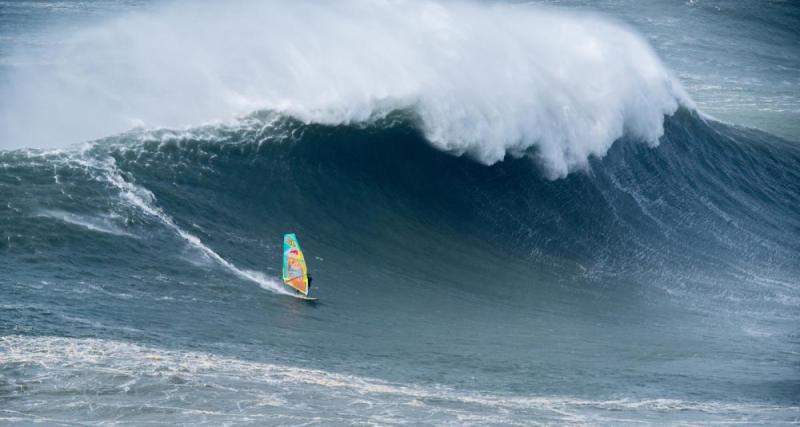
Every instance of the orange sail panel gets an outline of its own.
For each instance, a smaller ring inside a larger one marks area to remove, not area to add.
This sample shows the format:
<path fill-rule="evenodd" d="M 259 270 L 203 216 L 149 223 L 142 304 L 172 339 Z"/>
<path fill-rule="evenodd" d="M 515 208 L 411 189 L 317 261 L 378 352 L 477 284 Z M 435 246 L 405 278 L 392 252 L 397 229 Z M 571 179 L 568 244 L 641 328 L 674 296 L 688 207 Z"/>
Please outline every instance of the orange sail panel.
<path fill-rule="evenodd" d="M 304 256 L 296 237 L 294 233 L 284 234 L 283 253 L 283 280 L 285 284 L 293 288 L 304 295 L 308 295 L 308 279 L 307 268 Z"/>

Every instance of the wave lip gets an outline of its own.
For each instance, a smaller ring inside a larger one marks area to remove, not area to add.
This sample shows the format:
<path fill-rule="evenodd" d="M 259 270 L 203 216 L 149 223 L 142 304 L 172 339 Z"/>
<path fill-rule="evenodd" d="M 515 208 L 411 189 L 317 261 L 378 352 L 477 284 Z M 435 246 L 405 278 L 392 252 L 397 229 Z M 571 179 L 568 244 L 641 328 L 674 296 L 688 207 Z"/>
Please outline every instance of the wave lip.
<path fill-rule="evenodd" d="M 603 156 L 614 141 L 626 133 L 655 145 L 663 132 L 663 117 L 692 102 L 646 42 L 628 29 L 599 17 L 525 5 L 493 5 L 474 2 L 458 3 L 347 0 L 334 4 L 288 1 L 164 6 L 146 14 L 129 15 L 69 37 L 50 57 L 57 58 L 45 68 L 26 70 L 12 78 L 10 102 L 0 113 L 0 139 L 51 146 L 56 141 L 76 141 L 105 136 L 139 125 L 150 127 L 179 127 L 230 119 L 258 110 L 272 110 L 309 122 L 328 124 L 360 123 L 402 108 L 414 110 L 428 139 L 439 149 L 470 156 L 489 165 L 507 156 L 533 155 L 551 178 L 585 167 L 589 156 Z M 48 125 L 38 126 L 44 116 Z"/>

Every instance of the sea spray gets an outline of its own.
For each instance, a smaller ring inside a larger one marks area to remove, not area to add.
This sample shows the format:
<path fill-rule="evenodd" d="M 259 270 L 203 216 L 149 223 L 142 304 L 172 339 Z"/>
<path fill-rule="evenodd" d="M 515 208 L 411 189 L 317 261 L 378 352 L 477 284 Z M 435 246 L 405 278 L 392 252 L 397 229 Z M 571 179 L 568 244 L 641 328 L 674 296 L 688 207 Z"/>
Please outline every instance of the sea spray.
<path fill-rule="evenodd" d="M 551 179 L 585 167 L 590 156 L 603 156 L 614 141 L 626 134 L 655 146 L 663 132 L 663 116 L 692 103 L 646 42 L 632 31 L 600 17 L 526 5 L 348 0 L 329 4 L 304 1 L 189 3 L 161 6 L 157 12 L 130 14 L 66 37 L 54 48 L 46 65 L 19 72 L 1 92 L 7 100 L 0 109 L 0 140 L 5 146 L 62 144 L 102 137 L 136 127 L 178 127 L 231 120 L 257 110 L 271 110 L 309 122 L 325 124 L 359 123 L 401 108 L 414 111 L 428 140 L 438 148 L 457 154 L 466 154 L 487 165 L 509 156 L 532 155 Z"/>

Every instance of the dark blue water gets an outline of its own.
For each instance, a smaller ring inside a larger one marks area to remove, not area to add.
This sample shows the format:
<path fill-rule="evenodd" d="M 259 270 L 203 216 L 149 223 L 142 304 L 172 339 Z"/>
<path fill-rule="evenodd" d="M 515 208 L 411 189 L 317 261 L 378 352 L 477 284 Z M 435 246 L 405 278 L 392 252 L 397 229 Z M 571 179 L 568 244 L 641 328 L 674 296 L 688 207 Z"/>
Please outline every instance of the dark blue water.
<path fill-rule="evenodd" d="M 61 148 L 10 148 L 0 152 L 0 421 L 11 424 L 71 425 L 76 423 L 313 425 L 392 424 L 470 425 L 792 423 L 800 422 L 800 335 L 800 147 L 768 132 L 712 121 L 687 101 L 659 120 L 663 133 L 653 144 L 640 133 L 645 106 L 626 118 L 623 134 L 605 151 L 580 157 L 561 178 L 555 166 L 562 159 L 578 159 L 582 140 L 545 133 L 518 153 L 511 144 L 503 161 L 487 165 L 487 151 L 439 138 L 437 125 L 459 123 L 441 119 L 473 110 L 437 112 L 421 96 L 418 105 L 402 105 L 364 120 L 307 119 L 285 111 L 261 110 L 230 122 L 171 129 L 144 127 Z M 282 235 L 295 231 L 306 253 L 318 302 L 312 305 L 287 295 L 279 279 Z M 103 22 L 131 8 L 162 14 L 150 4 L 79 3 L 80 18 Z M 42 31 L 27 21 L 49 2 L 3 7 L 3 21 L 20 25 L 4 34 Z M 503 129 L 531 131 L 506 116 Z M 772 5 L 779 14 L 791 14 L 793 5 Z M 533 118 L 541 111 L 518 100 Z M 587 109 L 598 124 L 605 116 Z M 494 93 L 477 83 L 479 93 Z"/>

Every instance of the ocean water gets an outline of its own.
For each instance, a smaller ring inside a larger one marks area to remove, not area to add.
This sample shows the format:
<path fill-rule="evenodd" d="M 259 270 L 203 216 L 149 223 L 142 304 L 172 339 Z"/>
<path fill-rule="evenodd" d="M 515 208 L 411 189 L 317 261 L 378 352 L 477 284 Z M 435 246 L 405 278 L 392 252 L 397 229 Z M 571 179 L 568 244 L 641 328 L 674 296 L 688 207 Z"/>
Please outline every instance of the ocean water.
<path fill-rule="evenodd" d="M 150 424 L 227 425 L 632 425 L 796 424 L 800 422 L 800 123 L 798 8 L 793 2 L 629 2 L 465 3 L 349 1 L 328 4 L 298 2 L 0 1 L 0 423 L 14 425 Z M 294 298 L 280 283 L 282 235 L 296 232 L 312 271 L 314 305 Z"/>

